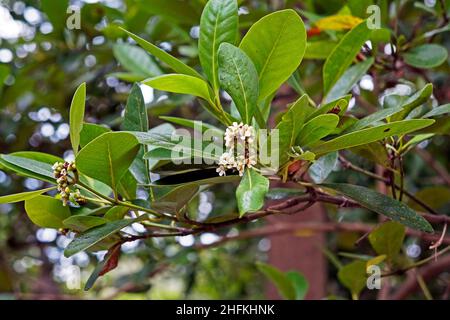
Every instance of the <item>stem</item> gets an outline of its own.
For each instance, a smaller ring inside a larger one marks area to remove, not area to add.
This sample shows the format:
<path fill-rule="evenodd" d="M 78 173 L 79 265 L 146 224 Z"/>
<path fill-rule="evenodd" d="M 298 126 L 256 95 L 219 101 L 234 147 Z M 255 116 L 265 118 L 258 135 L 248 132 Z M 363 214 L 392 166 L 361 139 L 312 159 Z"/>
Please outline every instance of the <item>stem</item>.
<path fill-rule="evenodd" d="M 436 259 L 439 256 L 450 250 L 450 246 L 448 246 L 442 250 L 431 256 L 411 264 L 401 269 L 389 272 L 381 275 L 381 277 L 385 277 L 394 275 L 401 274 L 411 269 L 416 268 Z"/>
<path fill-rule="evenodd" d="M 163 217 L 176 221 L 178 221 L 178 219 L 174 216 L 167 214 L 161 213 L 154 210 L 142 207 L 128 202 L 117 200 L 115 203 L 118 205 L 123 206 L 140 211 L 141 211 L 155 215 L 159 217 Z"/>
<path fill-rule="evenodd" d="M 106 196 L 95 190 L 89 186 L 78 180 L 76 183 L 77 185 L 93 194 L 99 198 L 102 199 L 106 200 L 107 202 L 111 204 L 115 204 L 116 202 L 116 200 L 107 196 Z"/>

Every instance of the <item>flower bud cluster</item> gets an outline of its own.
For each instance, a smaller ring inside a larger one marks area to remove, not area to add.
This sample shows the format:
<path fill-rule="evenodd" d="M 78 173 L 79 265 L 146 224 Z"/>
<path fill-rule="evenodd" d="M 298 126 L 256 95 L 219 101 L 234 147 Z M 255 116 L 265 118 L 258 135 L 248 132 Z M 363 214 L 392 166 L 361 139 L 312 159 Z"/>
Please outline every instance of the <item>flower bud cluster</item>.
<path fill-rule="evenodd" d="M 57 162 L 52 166 L 54 177 L 56 178 L 57 186 L 61 198 L 65 207 L 68 203 L 70 201 L 74 203 L 84 203 L 85 199 L 81 195 L 79 190 L 72 191 L 71 187 L 75 182 L 68 173 L 73 172 L 77 177 L 77 171 L 76 166 L 74 162 Z"/>
<path fill-rule="evenodd" d="M 238 171 L 240 176 L 244 175 L 245 168 L 250 168 L 256 165 L 257 161 L 256 160 L 255 135 L 255 131 L 253 127 L 246 124 L 234 122 L 233 124 L 226 129 L 225 136 L 225 146 L 227 147 L 227 151 L 223 153 L 219 160 L 219 166 L 216 170 L 220 176 L 225 176 L 228 169 L 234 169 Z"/>

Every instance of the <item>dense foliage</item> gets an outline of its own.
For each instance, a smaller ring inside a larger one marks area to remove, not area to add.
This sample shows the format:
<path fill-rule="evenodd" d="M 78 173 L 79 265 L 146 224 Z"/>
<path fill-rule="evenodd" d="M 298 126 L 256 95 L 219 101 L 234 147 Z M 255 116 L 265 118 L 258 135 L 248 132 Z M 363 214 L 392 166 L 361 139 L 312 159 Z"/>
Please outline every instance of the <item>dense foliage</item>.
<path fill-rule="evenodd" d="M 37 239 L 28 237 L 30 225 L 19 214 L 21 207 L 1 206 L 8 214 L 2 217 L 2 247 L 41 254 L 47 267 L 52 258 L 60 267 L 100 252 L 102 257 L 88 277 L 82 273 L 85 289 L 96 288 L 95 280 L 117 267 L 121 275 L 112 285 L 120 291 L 151 293 L 151 297 L 165 297 L 156 284 L 149 292 L 148 279 L 163 273 L 182 280 L 186 297 L 234 298 L 259 297 L 260 283 L 255 279 L 262 273 L 274 282 L 284 299 L 304 299 L 310 284 L 298 271 L 283 272 L 258 260 L 264 260 L 262 241 L 238 241 L 265 223 L 263 217 L 300 213 L 318 202 L 327 205 L 328 222 L 286 228 L 285 233 L 330 232 L 328 247 L 321 248 L 334 267 L 330 282 L 337 281 L 356 300 L 365 290 L 373 266 L 378 266 L 391 288 L 388 298 L 405 298 L 414 291 L 403 273 L 417 268 L 412 287 L 417 282 L 426 298 L 448 293 L 448 273 L 438 277 L 450 265 L 446 252 L 449 199 L 448 144 L 450 106 L 448 102 L 448 9 L 444 0 L 436 4 L 406 1 L 285 1 L 278 2 L 222 0 L 174 1 L 125 1 L 118 9 L 99 4 L 86 4 L 82 6 L 80 30 L 68 30 L 60 14 L 68 5 L 54 6 L 41 0 L 42 9 L 53 27 L 47 35 L 43 20 L 33 43 L 40 45 L 20 59 L 19 49 L 30 44 L 8 43 L 11 48 L 17 47 L 17 62 L 0 66 L 0 75 L 5 83 L 1 97 L 2 115 L 0 169 L 10 187 L 0 199 L 1 205 L 22 202 L 28 218 L 39 227 Z M 32 288 L 14 288 L 14 272 L 7 263 L 9 249 L 0 254 L 0 284 L 6 292 L 34 292 Z M 44 233 L 59 232 L 59 243 L 53 255 L 41 245 Z M 124 270 L 119 259 L 122 252 L 127 252 Z M 341 290 L 330 290 L 330 296 L 346 294 Z M 433 271 L 421 274 L 421 265 Z M 32 258 L 27 264 L 43 265 Z M 35 133 L 33 122 L 42 122 Z M 63 248 L 65 259 L 58 255 Z"/>

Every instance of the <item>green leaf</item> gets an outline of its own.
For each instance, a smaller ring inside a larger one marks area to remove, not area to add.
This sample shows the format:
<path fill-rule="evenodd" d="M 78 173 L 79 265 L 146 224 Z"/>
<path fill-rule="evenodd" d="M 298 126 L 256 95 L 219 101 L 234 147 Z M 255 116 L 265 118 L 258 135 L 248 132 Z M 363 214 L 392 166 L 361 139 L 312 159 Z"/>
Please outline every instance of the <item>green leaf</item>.
<path fill-rule="evenodd" d="M 382 214 L 408 227 L 419 230 L 431 233 L 433 232 L 432 226 L 421 216 L 404 204 L 385 195 L 364 187 L 348 184 L 326 183 L 321 186 L 335 190 L 347 197 L 352 199 L 364 207 L 377 213 Z"/>
<path fill-rule="evenodd" d="M 39 179 L 55 183 L 55 179 L 53 173 L 52 165 L 40 161 L 10 154 L 12 155 L 2 155 L 1 158 L 8 163 L 6 166 L 7 168 L 19 173 Z M 8 166 L 8 164 L 12 164 L 14 166 Z M 29 171 L 32 174 L 28 174 Z"/>
<path fill-rule="evenodd" d="M 420 200 L 433 209 L 437 210 L 442 208 L 450 202 L 450 188 L 443 186 L 430 186 L 420 190 L 413 195 Z M 407 204 L 414 210 L 424 210 L 421 206 L 415 202 L 413 200 L 409 199 Z"/>
<path fill-rule="evenodd" d="M 56 187 L 53 187 L 49 188 L 33 191 L 14 194 L 4 196 L 0 196 L 0 204 L 10 203 L 14 203 L 31 199 L 42 194 L 52 190 L 56 189 Z"/>
<path fill-rule="evenodd" d="M 53 228 L 58 229 L 64 227 L 63 221 L 70 216 L 70 210 L 68 206 L 63 206 L 61 201 L 48 196 L 39 195 L 25 201 L 25 209 L 28 216 L 33 223 L 41 227 L 48 228 Z"/>
<path fill-rule="evenodd" d="M 435 117 L 441 115 L 450 113 L 450 102 L 449 104 L 445 104 L 434 108 L 430 111 L 421 117 L 423 118 L 428 118 Z"/>
<path fill-rule="evenodd" d="M 259 100 L 262 100 L 277 90 L 291 75 L 299 66 L 304 55 L 306 46 L 306 31 L 302 20 L 294 10 L 289 9 L 272 13 L 262 18 L 253 25 L 242 40 L 240 47 L 250 58 L 253 62 L 259 75 Z"/>
<path fill-rule="evenodd" d="M 125 110 L 124 121 L 122 126 L 123 130 L 146 132 L 149 130 L 149 125 L 147 111 L 143 96 L 139 85 L 134 84 L 128 98 Z M 138 154 L 131 166 L 130 171 L 137 180 L 142 183 L 148 183 L 150 179 L 148 169 L 148 161 L 143 159 L 144 154 L 148 148 L 144 146 L 141 146 Z M 136 182 L 131 175 L 125 175 L 121 184 L 123 190 L 130 195 L 126 198 L 135 198 L 136 192 Z M 123 186 L 128 182 L 128 186 Z"/>
<path fill-rule="evenodd" d="M 163 17 L 168 20 L 174 23 L 191 26 L 197 23 L 199 19 L 200 15 L 199 10 L 196 10 L 196 2 L 181 0 L 141 0 L 142 6 L 140 6 L 140 9 L 147 13 L 159 17 Z"/>
<path fill-rule="evenodd" d="M 337 81 L 330 90 L 325 98 L 325 102 L 329 102 L 342 96 L 348 93 L 356 83 L 356 82 L 360 80 L 362 76 L 366 74 L 366 73 L 372 65 L 375 59 L 371 57 L 362 62 L 354 65 L 345 71 L 341 77 Z"/>
<path fill-rule="evenodd" d="M 404 119 L 412 110 L 418 107 L 424 103 L 428 101 L 428 100 L 432 94 L 433 90 L 433 84 L 426 84 L 422 89 L 418 91 L 413 95 L 409 97 L 401 104 L 402 110 L 392 116 L 390 120 L 392 121 L 396 121 Z"/>
<path fill-rule="evenodd" d="M 366 262 L 364 261 L 358 260 L 346 265 L 339 269 L 338 276 L 339 281 L 348 289 L 350 290 L 353 299 L 357 300 L 360 293 L 367 285 Z"/>
<path fill-rule="evenodd" d="M 143 49 L 136 46 L 124 43 L 118 43 L 113 45 L 113 52 L 115 57 L 119 62 L 126 70 L 138 75 L 145 77 L 151 77 L 159 75 L 162 73 L 158 66 L 148 54 Z"/>
<path fill-rule="evenodd" d="M 324 103 L 322 103 L 319 107 L 309 114 L 307 120 L 310 120 L 320 115 L 331 113 L 336 114 L 343 116 L 346 111 L 348 107 L 349 102 L 352 96 L 351 94 L 344 96 L 330 102 Z"/>
<path fill-rule="evenodd" d="M 176 187 L 171 191 L 166 194 L 155 202 L 152 203 L 152 208 L 157 210 L 175 214 L 179 212 L 197 193 L 199 189 L 199 185 L 194 184 L 181 185 L 183 186 Z"/>
<path fill-rule="evenodd" d="M 85 110 L 86 90 L 86 83 L 82 83 L 77 89 L 73 97 L 70 109 L 70 138 L 73 150 L 76 156 L 78 152 L 80 140 L 80 135 L 83 125 L 84 114 Z"/>
<path fill-rule="evenodd" d="M 147 41 L 128 31 L 120 27 L 118 28 L 123 31 L 139 44 L 140 46 L 152 55 L 159 59 L 166 64 L 173 70 L 178 73 L 183 74 L 189 75 L 195 77 L 202 78 L 200 74 L 192 68 L 188 66 L 184 63 L 156 46 Z"/>
<path fill-rule="evenodd" d="M 339 117 L 334 114 L 324 114 L 316 117 L 307 122 L 302 128 L 298 137 L 297 136 L 296 144 L 302 147 L 302 148 L 312 144 L 327 136 L 334 131 L 339 122 Z"/>
<path fill-rule="evenodd" d="M 129 210 L 129 208 L 124 206 L 114 206 L 105 213 L 104 218 L 111 221 L 119 220 L 123 219 L 125 215 Z"/>
<path fill-rule="evenodd" d="M 435 119 L 435 123 L 432 124 L 432 125 L 417 132 L 419 134 L 425 134 L 430 133 L 444 135 L 450 135 L 450 116 L 446 116 Z"/>
<path fill-rule="evenodd" d="M 281 296 L 286 299 L 291 300 L 295 300 L 297 296 L 297 292 L 293 285 L 291 279 L 285 274 L 278 269 L 272 266 L 262 262 L 258 262 L 256 265 L 260 272 L 262 272 L 276 287 Z"/>
<path fill-rule="evenodd" d="M 76 215 L 68 218 L 63 221 L 64 226 L 69 229 L 78 231 L 79 232 L 83 232 L 94 227 L 96 227 L 107 223 L 110 221 L 106 219 L 101 217 L 91 216 Z"/>
<path fill-rule="evenodd" d="M 219 87 L 218 64 L 218 52 L 219 46 L 223 43 L 228 43 L 235 44 L 238 33 L 238 6 L 236 0 L 209 0 L 203 11 L 200 22 L 200 33 L 198 46 L 201 65 L 209 80 L 213 87 L 214 93 L 218 92 Z"/>
<path fill-rule="evenodd" d="M 396 258 L 402 247 L 405 236 L 405 227 L 401 224 L 397 222 L 393 221 L 389 221 L 384 223 L 376 228 L 369 234 L 368 238 L 372 246 L 378 255 L 386 255 L 391 261 Z"/>
<path fill-rule="evenodd" d="M 311 151 L 318 155 L 362 145 L 368 144 L 382 139 L 391 136 L 405 134 L 430 126 L 433 122 L 420 119 L 415 119 L 413 120 L 407 120 L 395 122 L 371 128 L 364 129 L 346 134 L 340 136 L 334 139 L 325 142 L 317 146 L 313 147 Z"/>
<path fill-rule="evenodd" d="M 269 189 L 269 180 L 265 177 L 260 174 L 254 169 L 247 169 L 237 189 L 236 190 L 236 194 L 240 217 L 242 217 L 245 213 L 261 209 L 264 204 L 265 196 Z"/>
<path fill-rule="evenodd" d="M 82 148 L 99 136 L 107 132 L 111 131 L 112 130 L 104 126 L 95 124 L 88 123 L 84 123 L 80 134 L 80 147 Z"/>
<path fill-rule="evenodd" d="M 66 20 L 67 18 L 65 14 L 61 14 L 66 12 L 69 4 L 69 0 L 61 0 L 57 1 L 47 0 L 41 0 L 41 7 L 47 16 L 53 27 L 56 31 L 61 32 L 65 28 L 66 24 Z"/>
<path fill-rule="evenodd" d="M 336 166 L 338 162 L 338 152 L 332 152 L 323 156 L 313 163 L 310 167 L 308 173 L 312 180 L 316 183 L 322 183 L 328 176 L 333 170 Z"/>
<path fill-rule="evenodd" d="M 428 69 L 433 68 L 439 66 L 447 60 L 448 56 L 448 52 L 446 48 L 440 45 L 436 44 L 425 44 L 420 46 L 413 48 L 407 52 L 403 55 L 405 62 L 409 65 L 418 68 L 424 69 Z"/>
<path fill-rule="evenodd" d="M 80 172 L 86 175 L 102 182 L 110 186 L 116 192 L 120 181 L 123 176 L 128 170 L 139 150 L 138 140 L 132 134 L 124 132 L 108 132 L 100 136 L 91 142 L 82 149 L 76 158 L 77 167 Z"/>
<path fill-rule="evenodd" d="M 224 133 L 224 131 L 214 126 L 209 124 L 202 121 L 193 120 L 189 119 L 176 117 L 166 116 L 160 116 L 159 118 L 163 120 L 167 121 L 186 127 L 205 133 L 206 131 L 210 130 L 214 131 L 214 135 L 222 136 Z"/>
<path fill-rule="evenodd" d="M 194 77 L 188 75 L 178 74 L 168 74 L 144 80 L 142 83 L 151 87 L 158 90 L 171 92 L 176 93 L 193 95 L 204 99 L 210 103 L 213 103 L 211 98 L 210 89 L 208 85 L 204 80 Z"/>
<path fill-rule="evenodd" d="M 397 113 L 403 109 L 402 105 L 397 107 L 388 108 L 386 109 L 382 109 L 371 114 L 361 119 L 360 119 L 352 125 L 346 129 L 345 129 L 343 133 L 345 133 L 359 130 L 367 127 L 382 120 L 387 118 L 392 115 Z"/>
<path fill-rule="evenodd" d="M 295 290 L 295 300 L 303 300 L 305 297 L 307 293 L 309 288 L 309 284 L 305 277 L 303 275 L 296 271 L 290 271 L 286 273 L 287 278 L 291 281 L 291 283 Z"/>
<path fill-rule="evenodd" d="M 344 73 L 352 63 L 355 57 L 360 51 L 364 43 L 369 39 L 371 31 L 368 29 L 366 21 L 363 21 L 347 33 L 345 35 L 334 49 L 325 62 L 323 69 L 324 89 L 324 93 L 328 93 L 332 87 Z"/>
<path fill-rule="evenodd" d="M 145 154 L 144 155 L 144 159 L 160 159 L 175 160 L 193 158 L 200 158 L 204 160 L 208 160 L 217 161 L 221 154 L 221 149 L 219 145 L 215 145 L 220 149 L 220 154 L 216 153 L 214 149 L 209 152 L 206 148 L 214 146 L 214 142 L 202 141 L 201 139 L 187 135 L 179 135 L 174 133 L 170 135 L 165 134 L 151 133 L 147 133 L 135 134 L 141 143 L 146 144 L 154 148 Z"/>
<path fill-rule="evenodd" d="M 130 131 L 138 131 L 147 132 L 149 128 L 147 112 L 142 93 L 138 84 L 134 84 L 131 90 L 130 94 L 128 98 L 127 103 L 125 110 L 123 126 L 123 130 Z"/>
<path fill-rule="evenodd" d="M 73 240 L 69 244 L 66 248 L 64 252 L 65 257 L 69 257 L 79 252 L 86 250 L 108 237 L 118 232 L 122 229 L 128 226 L 137 221 L 137 219 L 125 219 L 107 223 L 101 226 L 96 227 L 85 232 L 79 235 Z"/>
<path fill-rule="evenodd" d="M 218 55 L 219 71 L 219 79 L 221 86 L 232 98 L 241 116 L 242 121 L 248 124 L 251 124 L 251 120 L 257 107 L 258 95 L 258 75 L 254 65 L 248 56 L 240 49 L 228 43 L 222 43 L 219 49 Z"/>
<path fill-rule="evenodd" d="M 281 121 L 277 125 L 276 129 L 278 129 L 279 139 L 278 146 L 279 148 L 280 162 L 283 163 L 288 159 L 287 151 L 296 144 L 296 140 L 303 126 L 305 120 L 307 116 L 308 108 L 308 98 L 305 94 L 296 101 L 282 117 Z"/>
<path fill-rule="evenodd" d="M 326 59 L 330 55 L 337 43 L 331 41 L 326 40 L 322 41 L 319 41 L 307 42 L 306 49 L 304 57 L 304 59 L 315 59 L 322 60 Z"/>
<path fill-rule="evenodd" d="M 306 193 L 304 189 L 284 188 L 270 188 L 268 192 L 266 194 L 266 198 L 272 200 L 279 200 L 291 197 Z"/>
<path fill-rule="evenodd" d="M 51 183 L 56 184 L 56 181 L 53 175 L 52 165 L 56 162 L 60 162 L 65 161 L 58 157 L 45 153 L 28 151 L 20 151 L 22 152 L 17 152 L 7 155 L 0 155 L 0 163 L 5 169 L 10 170 L 20 175 L 37 179 Z"/>

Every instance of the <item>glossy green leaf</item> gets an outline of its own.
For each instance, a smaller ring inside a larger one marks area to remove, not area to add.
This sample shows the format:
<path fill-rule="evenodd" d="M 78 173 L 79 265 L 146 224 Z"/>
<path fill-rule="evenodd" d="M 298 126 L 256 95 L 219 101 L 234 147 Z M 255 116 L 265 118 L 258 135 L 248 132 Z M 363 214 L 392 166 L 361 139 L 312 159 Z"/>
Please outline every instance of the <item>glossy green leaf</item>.
<path fill-rule="evenodd" d="M 14 194 L 2 196 L 0 196 L 0 204 L 10 203 L 14 203 L 31 199 L 42 194 L 52 190 L 56 189 L 56 187 L 53 187 L 49 188 L 33 191 Z"/>
<path fill-rule="evenodd" d="M 414 94 L 406 99 L 401 105 L 403 109 L 396 114 L 395 114 L 389 119 L 392 121 L 396 121 L 404 119 L 410 112 L 424 103 L 428 101 L 433 92 L 433 84 L 426 84 L 422 89 L 418 91 Z"/>
<path fill-rule="evenodd" d="M 197 193 L 199 189 L 199 186 L 195 184 L 189 184 L 176 187 L 172 190 L 156 201 L 152 203 L 152 208 L 161 211 L 174 214 L 179 212 Z"/>
<path fill-rule="evenodd" d="M 218 92 L 219 87 L 218 64 L 218 50 L 220 45 L 225 42 L 232 44 L 236 43 L 238 32 L 238 5 L 236 0 L 209 0 L 203 11 L 200 22 L 200 33 L 198 46 L 199 48 L 199 56 L 202 67 L 212 85 L 214 92 Z"/>
<path fill-rule="evenodd" d="M 214 132 L 214 135 L 218 135 L 220 136 L 224 134 L 224 131 L 210 124 L 206 123 L 202 121 L 194 120 L 183 118 L 167 116 L 160 116 L 160 119 L 167 121 L 186 127 L 205 133 L 206 131 L 210 130 Z"/>
<path fill-rule="evenodd" d="M 316 183 L 322 183 L 336 167 L 338 163 L 338 152 L 332 152 L 321 157 L 312 164 L 309 169 L 308 173 L 312 180 Z"/>
<path fill-rule="evenodd" d="M 78 155 L 76 159 L 77 167 L 80 172 L 88 176 L 96 179 L 110 186 L 116 191 L 120 181 L 123 176 L 128 170 L 138 152 L 139 148 L 138 140 L 131 133 L 121 132 L 108 132 L 98 137 L 83 148 Z"/>
<path fill-rule="evenodd" d="M 151 87 L 158 90 L 171 92 L 176 93 L 193 95 L 202 98 L 211 103 L 212 99 L 210 94 L 210 90 L 208 84 L 204 80 L 194 77 L 188 75 L 178 74 L 168 74 L 144 80 L 142 83 Z"/>
<path fill-rule="evenodd" d="M 86 83 L 82 83 L 78 88 L 75 93 L 73 97 L 70 109 L 70 138 L 73 150 L 76 156 L 78 152 L 80 140 L 80 135 L 83 125 L 84 114 L 85 110 L 86 90 Z"/>
<path fill-rule="evenodd" d="M 421 117 L 423 118 L 429 118 L 434 117 L 445 114 L 450 114 L 450 102 L 449 104 L 445 104 L 434 108 L 430 111 Z"/>
<path fill-rule="evenodd" d="M 317 146 L 313 147 L 311 151 L 318 155 L 362 145 L 377 141 L 390 136 L 405 134 L 430 126 L 434 122 L 423 119 L 415 119 L 413 120 L 407 120 L 395 122 L 371 128 L 364 129 L 345 134 L 333 139 L 320 144 Z"/>
<path fill-rule="evenodd" d="M 365 261 L 358 260 L 346 265 L 339 269 L 338 276 L 339 281 L 348 289 L 349 289 L 351 293 L 354 300 L 358 299 L 360 293 L 366 286 L 367 282 L 366 265 Z"/>
<path fill-rule="evenodd" d="M 118 232 L 122 229 L 128 226 L 137 221 L 137 219 L 125 219 L 107 223 L 101 226 L 96 227 L 85 232 L 79 235 L 73 240 L 69 243 L 64 252 L 65 257 L 69 257 L 77 253 L 85 250 L 93 246 L 101 241 L 106 238 Z"/>
<path fill-rule="evenodd" d="M 27 172 L 32 172 L 35 177 L 39 179 L 41 177 L 45 177 L 46 181 L 55 182 L 55 180 L 53 176 L 53 172 L 52 165 L 47 163 L 42 162 L 37 160 L 27 158 L 20 156 L 14 155 L 2 155 L 1 158 L 8 163 L 13 165 L 11 168 L 19 167 L 18 171 L 15 169 L 11 169 L 13 170 L 19 173 L 22 173 L 27 176 Z M 26 170 L 20 170 L 24 168 Z"/>
<path fill-rule="evenodd" d="M 307 122 L 301 129 L 299 134 L 296 140 L 296 144 L 302 147 L 302 148 L 311 145 L 330 134 L 335 129 L 339 122 L 339 117 L 334 114 L 324 114 L 316 117 Z"/>
<path fill-rule="evenodd" d="M 104 218 L 111 221 L 119 220 L 123 219 L 126 213 L 130 210 L 128 207 L 122 206 L 115 206 L 111 208 L 105 213 Z"/>
<path fill-rule="evenodd" d="M 304 59 L 312 59 L 325 60 L 330 55 L 337 43 L 326 40 L 322 41 L 319 41 L 307 42 L 306 49 L 304 57 Z"/>
<path fill-rule="evenodd" d="M 149 42 L 126 30 L 122 28 L 119 28 L 123 31 L 140 45 L 144 49 L 152 55 L 159 59 L 166 64 L 173 70 L 178 73 L 183 74 L 189 75 L 195 77 L 202 78 L 200 74 L 192 68 L 188 66 L 184 63 L 163 50 L 154 45 Z"/>
<path fill-rule="evenodd" d="M 323 187 L 329 188 L 337 191 L 345 196 L 350 198 L 366 208 L 377 213 L 382 214 L 408 227 L 419 230 L 432 233 L 434 228 L 421 216 L 404 204 L 383 194 L 377 192 L 367 188 L 355 185 L 347 184 L 328 183 L 326 184 L 322 184 Z"/>
<path fill-rule="evenodd" d="M 296 300 L 297 292 L 292 283 L 291 279 L 289 279 L 287 275 L 282 272 L 278 269 L 272 266 L 262 262 L 258 262 L 256 265 L 261 272 L 275 285 L 278 291 L 283 298 L 290 300 Z"/>
<path fill-rule="evenodd" d="M 236 191 L 236 195 L 239 211 L 240 217 L 242 217 L 245 213 L 261 209 L 264 204 L 265 196 L 269 189 L 269 180 L 265 177 L 260 174 L 254 169 L 247 169 Z"/>
<path fill-rule="evenodd" d="M 289 9 L 275 12 L 264 17 L 255 23 L 249 30 L 241 42 L 240 47 L 250 58 L 253 62 L 259 75 L 259 100 L 262 100 L 277 90 L 291 75 L 299 66 L 304 55 L 306 46 L 306 31 L 302 20 L 294 10 Z"/>
<path fill-rule="evenodd" d="M 435 119 L 435 123 L 417 132 L 419 134 L 425 134 L 430 133 L 435 134 L 446 135 L 450 135 L 450 116 L 442 116 L 444 117 L 437 118 Z"/>
<path fill-rule="evenodd" d="M 56 162 L 61 162 L 65 160 L 49 154 L 39 152 L 27 151 L 20 151 L 22 152 L 17 152 L 7 155 L 0 155 L 0 165 L 4 167 L 5 169 L 13 171 L 19 175 L 29 177 L 55 184 L 57 184 L 53 175 L 52 165 Z"/>
<path fill-rule="evenodd" d="M 371 31 L 367 26 L 366 21 L 363 21 L 347 33 L 345 35 L 334 49 L 325 62 L 323 69 L 324 93 L 328 93 L 332 87 L 344 73 L 352 63 L 355 57 L 360 51 L 364 43 L 369 39 Z"/>
<path fill-rule="evenodd" d="M 219 48 L 218 56 L 219 70 L 219 79 L 221 87 L 231 96 L 241 116 L 242 121 L 248 124 L 251 124 L 251 120 L 257 107 L 258 95 L 259 91 L 258 86 L 258 75 L 254 65 L 248 56 L 240 49 L 228 43 L 223 43 Z"/>
<path fill-rule="evenodd" d="M 307 118 L 308 121 L 320 115 L 331 113 L 337 114 L 341 116 L 343 116 L 346 111 L 348 107 L 349 102 L 352 96 L 350 94 L 341 97 L 335 100 L 329 102 L 323 103 L 317 108 L 310 113 L 309 114 Z"/>
<path fill-rule="evenodd" d="M 57 229 L 64 228 L 63 221 L 70 216 L 70 210 L 68 206 L 63 206 L 62 201 L 55 199 L 52 197 L 39 195 L 25 201 L 25 209 L 28 216 L 33 223 L 41 227 L 48 228 L 53 228 Z"/>
<path fill-rule="evenodd" d="M 88 123 L 84 123 L 80 134 L 80 147 L 82 148 L 88 144 L 90 142 L 96 138 L 104 133 L 109 132 L 112 130 L 102 125 Z"/>
<path fill-rule="evenodd" d="M 147 111 L 142 93 L 138 84 L 134 84 L 129 95 L 126 106 L 125 111 L 123 125 L 123 130 L 130 131 L 138 131 L 147 132 L 149 128 L 148 120 Z"/>
<path fill-rule="evenodd" d="M 428 69 L 436 67 L 441 65 L 447 60 L 448 56 L 448 50 L 444 47 L 440 45 L 436 44 L 425 44 L 413 48 L 407 52 L 403 55 L 404 59 L 407 64 L 417 68 Z"/>
<path fill-rule="evenodd" d="M 369 126 L 382 120 L 387 118 L 392 115 L 397 113 L 403 109 L 402 105 L 397 107 L 395 107 L 384 109 L 382 109 L 371 114 L 361 119 L 360 119 L 352 125 L 345 129 L 343 133 L 345 133 L 355 131 L 369 127 Z"/>
<path fill-rule="evenodd" d="M 378 255 L 386 255 L 390 260 L 395 259 L 403 245 L 403 243 L 405 236 L 405 227 L 401 224 L 397 222 L 393 221 L 389 221 L 382 224 L 375 229 L 369 234 L 368 238 L 372 246 Z"/>
<path fill-rule="evenodd" d="M 94 227 L 96 227 L 107 223 L 110 221 L 106 219 L 101 217 L 91 216 L 75 215 L 77 216 L 72 216 L 64 220 L 63 223 L 65 227 L 79 232 L 83 232 Z"/>
<path fill-rule="evenodd" d="M 291 147 L 296 145 L 296 140 L 301 131 L 304 123 L 307 116 L 308 108 L 308 98 L 305 94 L 296 101 L 282 117 L 281 121 L 279 122 L 277 126 L 279 138 L 278 145 L 279 149 L 280 163 L 284 163 L 288 157 L 287 152 Z"/>
<path fill-rule="evenodd" d="M 161 74 L 162 73 L 158 66 L 148 54 L 141 48 L 134 45 L 129 44 L 125 43 L 118 43 L 113 46 L 113 52 L 115 57 L 126 70 L 138 75 L 146 77 L 153 77 Z"/>
<path fill-rule="evenodd" d="M 336 82 L 330 90 L 326 96 L 325 102 L 329 102 L 342 96 L 348 93 L 357 82 L 361 79 L 363 75 L 365 75 L 374 62 L 374 58 L 369 58 L 361 62 L 354 65 L 344 72 L 340 78 Z"/>
<path fill-rule="evenodd" d="M 219 145 L 214 145 L 214 142 L 203 141 L 196 137 L 192 138 L 187 135 L 182 135 L 172 134 L 172 135 L 153 133 L 144 133 L 140 134 L 137 134 L 141 143 L 149 145 L 154 148 L 148 152 L 144 156 L 145 159 L 173 159 L 200 158 L 204 160 L 218 160 L 222 150 Z M 215 149 L 213 147 L 220 149 L 216 155 L 215 150 L 208 151 L 209 148 Z"/>
<path fill-rule="evenodd" d="M 290 271 L 286 273 L 287 278 L 291 281 L 292 286 L 294 287 L 295 293 L 295 300 L 303 300 L 305 297 L 307 293 L 309 288 L 309 284 L 305 277 L 303 275 L 296 271 Z"/>

